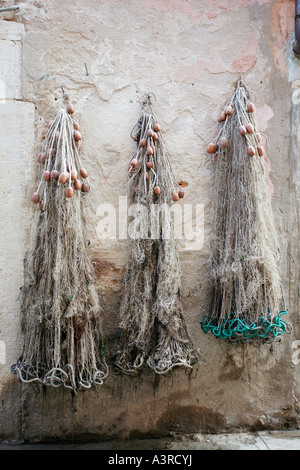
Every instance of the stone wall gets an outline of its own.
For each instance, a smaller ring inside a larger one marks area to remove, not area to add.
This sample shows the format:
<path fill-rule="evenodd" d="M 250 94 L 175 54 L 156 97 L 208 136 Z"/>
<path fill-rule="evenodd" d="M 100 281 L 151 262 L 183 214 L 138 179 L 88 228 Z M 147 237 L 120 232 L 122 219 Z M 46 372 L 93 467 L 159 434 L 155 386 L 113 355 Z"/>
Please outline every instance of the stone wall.
<path fill-rule="evenodd" d="M 131 0 L 43 1 L 28 0 L 20 3 L 18 13 L 2 14 L 0 25 L 0 80 L 5 84 L 6 100 L 0 103 L 1 138 L 0 143 L 1 171 L 0 286 L 0 438 L 18 440 L 109 439 L 119 437 L 161 436 L 173 432 L 186 433 L 299 427 L 298 399 L 300 394 L 298 356 L 299 323 L 298 296 L 299 274 L 299 213 L 297 193 L 297 122 L 297 104 L 293 106 L 291 96 L 295 91 L 298 65 L 291 52 L 294 17 L 294 1 L 268 0 Z M 19 356 L 21 345 L 18 295 L 22 280 L 23 259 L 29 244 L 30 229 L 34 211 L 30 199 L 36 176 L 36 156 L 48 122 L 58 109 L 62 85 L 76 106 L 76 119 L 80 122 L 83 135 L 82 157 L 91 175 L 92 190 L 87 201 L 87 213 L 91 255 L 94 261 L 104 310 L 104 331 L 108 336 L 118 326 L 118 306 L 122 289 L 122 276 L 127 257 L 126 240 L 101 240 L 97 234 L 101 204 L 112 203 L 119 214 L 119 197 L 125 195 L 127 162 L 135 148 L 129 133 L 139 117 L 142 97 L 150 91 L 155 94 L 154 107 L 163 129 L 163 136 L 176 176 L 189 183 L 184 202 L 204 206 L 204 244 L 198 247 L 191 239 L 180 244 L 183 305 L 188 328 L 202 359 L 190 375 L 177 368 L 169 377 L 156 377 L 150 371 L 137 378 L 116 375 L 113 370 L 103 386 L 74 396 L 62 389 L 45 391 L 21 385 L 10 372 L 10 366 Z M 270 175 L 274 188 L 273 207 L 282 250 L 282 279 L 293 333 L 274 346 L 229 345 L 203 333 L 199 324 L 206 306 L 209 289 L 206 264 L 209 254 L 213 168 L 213 164 L 206 154 L 206 145 L 213 137 L 219 111 L 232 93 L 240 72 L 255 95 L 259 128 L 267 136 L 266 147 L 272 170 Z"/>

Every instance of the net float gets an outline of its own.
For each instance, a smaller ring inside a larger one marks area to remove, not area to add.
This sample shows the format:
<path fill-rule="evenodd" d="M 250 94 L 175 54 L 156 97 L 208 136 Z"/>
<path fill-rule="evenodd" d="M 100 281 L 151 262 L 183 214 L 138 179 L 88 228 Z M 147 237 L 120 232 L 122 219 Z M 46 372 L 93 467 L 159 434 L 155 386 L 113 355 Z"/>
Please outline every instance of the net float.
<path fill-rule="evenodd" d="M 73 188 L 70 186 L 69 185 L 66 189 L 65 193 L 67 198 L 72 198 L 74 194 Z"/>
<path fill-rule="evenodd" d="M 71 172 L 71 178 L 72 180 L 76 180 L 78 175 L 78 173 L 76 169 L 72 169 Z"/>
<path fill-rule="evenodd" d="M 222 137 L 220 140 L 220 145 L 223 147 L 227 147 L 228 143 L 228 139 L 226 137 Z"/>
<path fill-rule="evenodd" d="M 39 163 L 44 164 L 46 160 L 47 156 L 46 153 L 39 153 L 37 160 Z"/>
<path fill-rule="evenodd" d="M 51 177 L 50 171 L 44 171 L 43 177 L 46 182 L 50 181 L 50 175 Z"/>
<path fill-rule="evenodd" d="M 152 129 L 148 129 L 147 134 L 148 137 L 153 137 L 154 132 L 153 131 Z"/>
<path fill-rule="evenodd" d="M 253 146 L 248 146 L 247 151 L 248 155 L 252 157 L 253 156 L 255 155 L 255 150 Z"/>
<path fill-rule="evenodd" d="M 207 153 L 211 154 L 216 152 L 218 148 L 218 145 L 214 143 L 210 143 L 207 148 Z"/>
<path fill-rule="evenodd" d="M 264 154 L 264 150 L 262 146 L 258 146 L 257 149 L 258 154 L 261 158 Z"/>
<path fill-rule="evenodd" d="M 80 190 L 82 185 L 81 184 L 80 180 L 78 179 L 77 178 L 74 182 L 74 186 L 75 190 Z"/>
<path fill-rule="evenodd" d="M 87 178 L 88 177 L 88 173 L 86 169 L 85 168 L 81 168 L 80 170 L 80 174 L 83 178 Z"/>
<path fill-rule="evenodd" d="M 72 103 L 68 103 L 67 107 L 67 111 L 69 114 L 73 114 L 75 110 L 74 105 Z"/>
<path fill-rule="evenodd" d="M 241 135 L 245 135 L 247 134 L 247 130 L 245 126 L 241 125 L 240 127 L 239 125 L 239 131 Z"/>
<path fill-rule="evenodd" d="M 153 148 L 149 146 L 147 149 L 147 154 L 149 155 L 153 155 L 154 151 L 153 153 Z"/>
<path fill-rule="evenodd" d="M 59 172 L 56 170 L 52 170 L 51 173 L 51 179 L 54 180 L 58 180 L 59 176 Z"/>
<path fill-rule="evenodd" d="M 90 189 L 88 184 L 84 183 L 83 185 L 82 183 L 81 190 L 83 192 L 89 192 L 89 188 Z"/>
<path fill-rule="evenodd" d="M 130 163 L 130 165 L 134 167 L 138 165 L 138 161 L 137 158 L 133 158 Z"/>
<path fill-rule="evenodd" d="M 81 133 L 77 130 L 75 130 L 74 133 L 74 137 L 76 141 L 78 141 L 82 140 L 82 138 Z"/>
<path fill-rule="evenodd" d="M 69 173 L 67 172 L 62 172 L 59 176 L 58 181 L 60 181 L 58 182 L 62 184 L 66 183 L 69 178 Z"/>
<path fill-rule="evenodd" d="M 252 124 L 250 123 L 249 122 L 246 126 L 246 129 L 249 134 L 253 134 L 254 132 L 254 128 Z"/>
<path fill-rule="evenodd" d="M 40 199 L 40 196 L 38 192 L 34 192 L 32 196 L 32 202 L 34 203 L 38 203 Z"/>

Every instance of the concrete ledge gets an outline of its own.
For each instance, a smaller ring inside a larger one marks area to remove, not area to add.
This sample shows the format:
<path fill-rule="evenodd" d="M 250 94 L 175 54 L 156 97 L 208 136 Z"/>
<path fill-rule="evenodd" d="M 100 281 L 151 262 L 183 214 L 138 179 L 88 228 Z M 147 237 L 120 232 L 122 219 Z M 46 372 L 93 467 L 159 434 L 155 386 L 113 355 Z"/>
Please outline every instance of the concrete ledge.
<path fill-rule="evenodd" d="M 113 441 L 94 443 L 37 444 L 23 444 L 19 442 L 4 442 L 0 443 L 0 451 L 3 450 L 109 450 L 113 451 L 120 450 L 167 450 L 171 451 L 190 450 L 300 450 L 300 430 L 293 430 L 289 431 L 266 431 L 254 433 L 212 434 L 197 434 L 190 436 L 176 436 L 168 438 L 158 439 L 133 440 L 123 441 Z"/>

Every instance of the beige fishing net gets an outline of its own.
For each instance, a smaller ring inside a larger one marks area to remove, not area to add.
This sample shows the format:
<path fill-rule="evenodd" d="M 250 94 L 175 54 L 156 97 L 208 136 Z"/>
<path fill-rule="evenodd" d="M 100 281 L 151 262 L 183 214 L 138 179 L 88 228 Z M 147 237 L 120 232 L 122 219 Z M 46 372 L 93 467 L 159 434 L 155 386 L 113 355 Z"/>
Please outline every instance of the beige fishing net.
<path fill-rule="evenodd" d="M 93 267 L 88 255 L 88 242 L 86 236 L 84 212 L 84 199 L 89 189 L 88 175 L 82 164 L 79 151 L 81 144 L 81 135 L 79 125 L 73 119 L 73 106 L 65 104 L 68 96 L 64 95 L 64 106 L 58 112 L 54 120 L 50 124 L 41 152 L 38 157 L 39 167 L 39 185 L 31 200 L 37 205 L 32 238 L 32 246 L 24 265 L 24 284 L 21 290 L 21 302 L 22 328 L 24 341 L 22 355 L 12 369 L 23 383 L 36 383 L 56 387 L 63 386 L 72 390 L 87 389 L 96 384 L 102 384 L 108 372 L 103 353 L 101 317 L 101 310 L 95 283 Z"/>
<path fill-rule="evenodd" d="M 217 337 L 233 340 L 253 340 L 272 341 L 276 339 L 289 328 L 286 322 L 280 317 L 286 312 L 280 276 L 280 251 L 273 214 L 265 164 L 265 151 L 261 144 L 261 136 L 258 131 L 255 111 L 250 92 L 242 80 L 240 80 L 233 95 L 226 105 L 220 119 L 219 130 L 215 139 L 208 147 L 208 153 L 214 155 L 215 165 L 215 178 L 213 208 L 214 212 L 210 263 L 212 282 L 212 295 L 209 315 L 205 315 L 201 323 L 204 333 L 211 332 Z"/>
<path fill-rule="evenodd" d="M 176 366 L 191 368 L 193 363 L 197 358 L 183 318 L 180 294 L 181 280 L 180 264 L 174 232 L 174 220 L 168 211 L 172 202 L 176 202 L 185 195 L 174 177 L 168 155 L 164 147 L 161 131 L 156 117 L 153 112 L 150 93 L 143 100 L 141 116 L 131 134 L 137 144 L 137 149 L 130 160 L 128 168 L 128 197 L 130 205 L 133 209 L 133 219 L 130 223 L 128 267 L 124 281 L 124 293 L 120 309 L 120 326 L 122 333 L 116 357 L 116 365 L 125 372 L 134 373 L 144 366 L 148 366 L 158 374 L 164 374 Z"/>

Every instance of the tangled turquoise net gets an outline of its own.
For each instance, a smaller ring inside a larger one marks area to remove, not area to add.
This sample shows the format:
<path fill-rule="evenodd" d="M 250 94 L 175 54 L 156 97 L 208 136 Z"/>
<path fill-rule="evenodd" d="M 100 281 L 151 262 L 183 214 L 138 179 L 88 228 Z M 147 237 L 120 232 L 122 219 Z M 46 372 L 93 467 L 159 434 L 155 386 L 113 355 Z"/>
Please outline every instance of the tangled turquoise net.
<path fill-rule="evenodd" d="M 268 342 L 278 340 L 281 335 L 286 332 L 290 333 L 290 325 L 284 320 L 281 317 L 289 312 L 283 310 L 274 318 L 270 313 L 267 317 L 263 316 L 256 322 L 251 322 L 250 320 L 237 318 L 234 314 L 226 315 L 222 323 L 215 325 L 216 319 L 212 320 L 209 316 L 205 315 L 200 323 L 202 329 L 205 334 L 212 333 L 215 337 L 230 340 L 243 340 L 245 341 L 253 339 L 262 339 Z"/>

